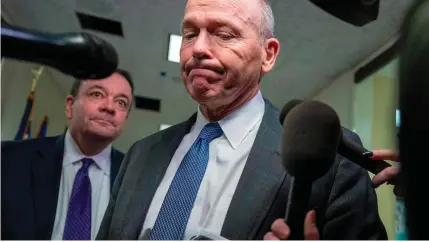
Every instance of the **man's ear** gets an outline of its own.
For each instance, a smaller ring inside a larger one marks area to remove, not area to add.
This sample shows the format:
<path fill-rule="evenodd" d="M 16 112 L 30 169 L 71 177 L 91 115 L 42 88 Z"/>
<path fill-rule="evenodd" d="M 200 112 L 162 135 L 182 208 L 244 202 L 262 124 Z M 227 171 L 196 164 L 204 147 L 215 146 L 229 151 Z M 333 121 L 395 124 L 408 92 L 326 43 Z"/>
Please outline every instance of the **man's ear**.
<path fill-rule="evenodd" d="M 262 64 L 262 73 L 268 73 L 274 67 L 276 59 L 279 53 L 280 49 L 280 45 L 279 41 L 275 38 L 270 38 L 266 40 L 265 41 L 264 46 L 264 50 L 265 54 L 263 55 L 264 57 Z"/>
<path fill-rule="evenodd" d="M 72 95 L 68 95 L 66 98 L 65 104 L 66 108 L 65 110 L 66 116 L 69 120 L 70 119 L 72 118 L 72 113 L 73 105 L 75 100 L 73 96 Z"/>

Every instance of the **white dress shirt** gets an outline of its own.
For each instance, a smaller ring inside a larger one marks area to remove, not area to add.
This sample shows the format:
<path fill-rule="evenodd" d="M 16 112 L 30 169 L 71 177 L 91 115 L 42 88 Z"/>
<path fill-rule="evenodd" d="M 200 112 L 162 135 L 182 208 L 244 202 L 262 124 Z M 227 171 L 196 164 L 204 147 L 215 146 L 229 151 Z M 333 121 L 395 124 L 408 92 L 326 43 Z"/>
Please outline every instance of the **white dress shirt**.
<path fill-rule="evenodd" d="M 201 184 L 192 210 L 187 225 L 185 233 L 184 240 L 188 240 L 202 231 L 219 236 L 231 201 L 257 133 L 265 110 L 265 104 L 262 95 L 259 91 L 258 94 L 247 103 L 223 119 L 218 122 L 223 131 L 223 135 L 210 143 L 209 148 L 209 159 L 206 171 Z M 176 172 L 182 160 L 208 121 L 198 107 L 198 112 L 196 122 L 188 134 L 184 136 L 167 169 L 165 175 L 156 192 L 150 206 L 141 231 L 140 238 L 146 230 L 153 227 L 168 190 Z"/>
<path fill-rule="evenodd" d="M 109 201 L 110 195 L 110 178 L 111 156 L 111 144 L 98 154 L 94 156 L 86 156 L 81 152 L 68 130 L 65 135 L 64 146 L 63 164 L 55 220 L 51 240 L 62 240 L 68 209 L 69 202 L 76 174 L 82 165 L 81 159 L 85 157 L 94 159 L 94 164 L 89 167 L 89 176 L 91 183 L 92 192 L 91 199 L 91 239 L 95 239 Z"/>

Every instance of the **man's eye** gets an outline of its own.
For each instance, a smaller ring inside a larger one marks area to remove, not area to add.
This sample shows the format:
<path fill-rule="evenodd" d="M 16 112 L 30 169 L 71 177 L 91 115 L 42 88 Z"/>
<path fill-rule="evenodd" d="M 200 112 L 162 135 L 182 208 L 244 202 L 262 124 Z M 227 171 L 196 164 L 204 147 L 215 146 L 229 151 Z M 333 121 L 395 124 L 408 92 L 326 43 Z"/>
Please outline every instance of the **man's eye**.
<path fill-rule="evenodd" d="M 197 34 L 195 33 L 187 33 L 183 35 L 183 38 L 186 39 L 191 39 L 197 36 Z"/>
<path fill-rule="evenodd" d="M 98 97 L 96 98 L 101 97 L 102 97 L 102 93 L 98 91 L 94 91 L 96 92 L 92 92 L 90 95 L 90 96 L 94 97 Z"/>
<path fill-rule="evenodd" d="M 221 38 L 223 40 L 229 40 L 233 38 L 234 36 L 228 33 L 220 32 L 221 33 L 217 33 L 217 36 Z"/>
<path fill-rule="evenodd" d="M 118 104 L 122 107 L 126 108 L 128 105 L 126 101 L 122 100 L 118 100 Z"/>

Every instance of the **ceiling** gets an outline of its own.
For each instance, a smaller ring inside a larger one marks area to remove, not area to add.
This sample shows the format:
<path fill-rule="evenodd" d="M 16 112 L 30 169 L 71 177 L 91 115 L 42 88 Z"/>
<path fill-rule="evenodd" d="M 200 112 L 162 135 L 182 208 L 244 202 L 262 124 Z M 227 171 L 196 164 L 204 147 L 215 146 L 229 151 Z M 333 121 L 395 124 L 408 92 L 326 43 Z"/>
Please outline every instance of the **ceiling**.
<path fill-rule="evenodd" d="M 281 51 L 274 70 L 262 80 L 262 91 L 266 97 L 279 107 L 289 99 L 309 97 L 339 76 L 357 65 L 396 36 L 401 22 L 410 0 L 381 0 L 379 16 L 377 20 L 363 27 L 355 27 L 332 16 L 307 1 L 301 0 L 278 0 L 272 2 L 276 22 L 275 33 L 281 44 Z M 81 12 L 122 22 L 124 38 L 101 33 L 96 33 L 110 42 L 116 47 L 120 56 L 120 67 L 127 69 L 133 74 L 137 95 L 161 100 L 161 109 L 165 103 L 196 106 L 188 96 L 179 77 L 179 65 L 166 60 L 169 34 L 180 34 L 179 28 L 186 0 L 32 0 L 30 5 L 29 0 L 2 0 L 2 12 L 8 16 L 8 20 L 14 25 L 54 33 L 60 33 L 81 30 L 75 11 Z M 51 74 L 66 93 L 71 85 L 70 78 L 52 70 Z M 167 72 L 166 77 L 161 76 L 161 72 Z"/>

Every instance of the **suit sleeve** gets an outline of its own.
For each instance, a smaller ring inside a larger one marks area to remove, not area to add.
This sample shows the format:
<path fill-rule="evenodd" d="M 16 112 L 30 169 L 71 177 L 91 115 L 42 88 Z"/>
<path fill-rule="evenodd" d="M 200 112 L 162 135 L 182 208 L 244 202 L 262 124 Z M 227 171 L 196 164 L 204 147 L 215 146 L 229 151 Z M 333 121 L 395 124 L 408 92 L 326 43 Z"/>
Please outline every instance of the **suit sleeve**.
<path fill-rule="evenodd" d="M 326 221 L 322 235 L 323 239 L 334 240 L 340 239 L 343 240 L 387 240 L 387 234 L 384 226 L 379 216 L 377 202 L 377 197 L 375 191 L 372 187 L 370 178 L 368 172 L 352 162 L 342 157 L 341 158 L 334 177 L 334 181 L 328 202 L 328 206 L 326 212 Z M 346 135 L 357 143 L 362 144 L 360 138 L 354 133 L 349 131 L 344 133 Z"/>
<path fill-rule="evenodd" d="M 109 236 L 109 233 L 113 216 L 114 209 L 116 204 L 117 197 L 122 186 L 122 185 L 126 171 L 134 151 L 136 144 L 135 142 L 126 154 L 122 163 L 119 171 L 114 183 L 110 198 L 109 203 L 103 218 L 99 231 L 97 235 L 96 240 L 108 240 Z"/>

